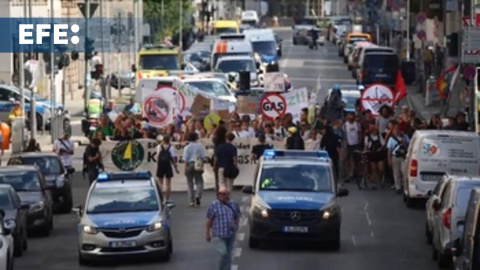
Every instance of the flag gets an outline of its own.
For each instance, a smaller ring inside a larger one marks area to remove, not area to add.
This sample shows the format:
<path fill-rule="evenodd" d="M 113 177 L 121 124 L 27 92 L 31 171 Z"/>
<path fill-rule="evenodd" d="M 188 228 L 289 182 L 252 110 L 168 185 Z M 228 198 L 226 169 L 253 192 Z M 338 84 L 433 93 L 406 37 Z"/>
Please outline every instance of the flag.
<path fill-rule="evenodd" d="M 394 104 L 398 104 L 401 100 L 407 96 L 407 88 L 401 72 L 402 71 L 398 70 L 397 74 L 396 85 L 395 83 L 394 94 L 395 92 Z"/>

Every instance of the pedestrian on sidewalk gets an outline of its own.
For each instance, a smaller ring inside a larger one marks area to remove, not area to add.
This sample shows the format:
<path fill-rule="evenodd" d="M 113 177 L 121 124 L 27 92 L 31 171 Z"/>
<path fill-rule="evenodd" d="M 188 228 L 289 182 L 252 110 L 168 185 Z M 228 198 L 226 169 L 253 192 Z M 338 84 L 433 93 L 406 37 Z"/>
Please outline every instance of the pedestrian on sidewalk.
<path fill-rule="evenodd" d="M 165 192 L 163 198 L 167 201 L 169 200 L 171 191 L 171 180 L 173 176 L 173 168 L 178 175 L 179 171 L 177 166 L 177 162 L 174 149 L 170 143 L 170 136 L 165 135 L 160 143 L 157 147 L 156 151 L 157 155 L 157 172 L 156 174 L 159 188 Z M 165 187 L 163 186 L 165 182 Z"/>
<path fill-rule="evenodd" d="M 53 146 L 53 150 L 60 158 L 64 167 L 67 171 L 71 171 L 73 167 L 72 165 L 73 163 L 74 148 L 74 144 L 73 142 L 69 140 L 69 134 L 65 133 L 59 139 L 55 141 Z"/>
<path fill-rule="evenodd" d="M 27 146 L 24 151 L 25 152 L 41 152 L 41 149 L 39 143 L 33 138 L 31 138 Z"/>
<path fill-rule="evenodd" d="M 206 241 L 211 242 L 213 240 L 216 245 L 217 250 L 220 256 L 219 265 L 219 270 L 231 270 L 232 266 L 232 256 L 236 237 L 236 233 L 239 227 L 239 222 L 241 214 L 238 204 L 230 200 L 230 193 L 227 187 L 221 186 L 219 189 L 216 200 L 212 202 L 207 211 L 206 234 Z"/>
<path fill-rule="evenodd" d="M 187 179 L 188 194 L 190 207 L 196 206 L 200 206 L 203 191 L 204 183 L 203 175 L 204 169 L 204 162 L 206 158 L 205 150 L 202 144 L 198 142 L 199 136 L 196 132 L 189 133 L 187 138 L 188 144 L 184 149 L 183 155 L 185 162 L 185 175 Z M 195 192 L 194 189 L 194 183 L 195 185 Z"/>

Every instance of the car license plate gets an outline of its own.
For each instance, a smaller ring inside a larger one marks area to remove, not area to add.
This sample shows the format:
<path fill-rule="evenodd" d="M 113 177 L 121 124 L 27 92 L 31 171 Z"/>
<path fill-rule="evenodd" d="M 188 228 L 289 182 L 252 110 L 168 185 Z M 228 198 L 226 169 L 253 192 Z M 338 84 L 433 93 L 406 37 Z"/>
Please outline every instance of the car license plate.
<path fill-rule="evenodd" d="M 110 242 L 110 247 L 113 248 L 128 248 L 135 247 L 136 245 L 136 241 L 117 241 L 113 242 Z"/>
<path fill-rule="evenodd" d="M 437 181 L 437 182 L 441 180 L 443 177 L 443 175 L 432 175 L 434 174 L 427 175 L 423 174 L 425 175 L 421 175 L 422 182 L 423 181 Z"/>
<path fill-rule="evenodd" d="M 287 233 L 308 233 L 308 227 L 296 226 L 285 226 L 283 229 L 284 232 Z"/>

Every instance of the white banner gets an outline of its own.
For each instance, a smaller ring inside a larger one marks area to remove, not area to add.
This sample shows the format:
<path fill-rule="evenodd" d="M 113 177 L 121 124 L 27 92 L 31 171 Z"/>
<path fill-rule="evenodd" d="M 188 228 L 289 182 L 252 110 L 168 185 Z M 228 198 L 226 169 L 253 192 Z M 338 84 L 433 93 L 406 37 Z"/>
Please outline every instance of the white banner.
<path fill-rule="evenodd" d="M 301 112 L 302 108 L 308 108 L 309 106 L 308 92 L 307 88 L 301 88 L 289 92 L 287 93 L 283 93 L 282 95 L 285 99 L 287 103 L 287 108 L 286 112 L 292 114 L 294 122 L 300 120 Z"/>
<path fill-rule="evenodd" d="M 100 147 L 103 159 L 103 163 L 107 172 L 124 171 L 138 171 L 147 170 L 156 176 L 157 164 L 156 159 L 157 155 L 156 151 L 157 141 L 152 139 L 141 139 L 129 141 L 104 141 Z M 237 148 L 238 154 L 238 162 L 240 173 L 235 182 L 235 186 L 252 185 L 256 162 L 251 161 L 251 155 L 252 147 L 258 143 L 258 139 L 245 139 L 235 139 L 234 143 Z M 179 163 L 180 174 L 174 174 L 172 182 L 185 182 L 183 152 L 186 143 L 174 143 L 175 153 Z M 208 158 L 213 157 L 213 144 L 210 139 L 200 139 L 201 143 L 204 145 Z M 204 176 L 205 182 L 214 182 L 214 175 L 213 170 L 210 165 L 206 162 Z M 312 151 L 317 144 L 317 141 L 305 141 L 305 148 Z M 273 142 L 272 145 L 275 149 L 284 149 L 284 142 Z"/>

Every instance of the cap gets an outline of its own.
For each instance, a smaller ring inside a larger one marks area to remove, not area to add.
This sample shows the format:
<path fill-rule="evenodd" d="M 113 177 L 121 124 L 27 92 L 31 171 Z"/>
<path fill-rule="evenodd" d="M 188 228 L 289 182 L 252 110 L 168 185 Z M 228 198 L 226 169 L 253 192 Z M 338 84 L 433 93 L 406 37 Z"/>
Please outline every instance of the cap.
<path fill-rule="evenodd" d="M 297 128 L 293 126 L 292 126 L 288 128 L 288 132 L 292 133 L 296 133 L 297 132 Z"/>

